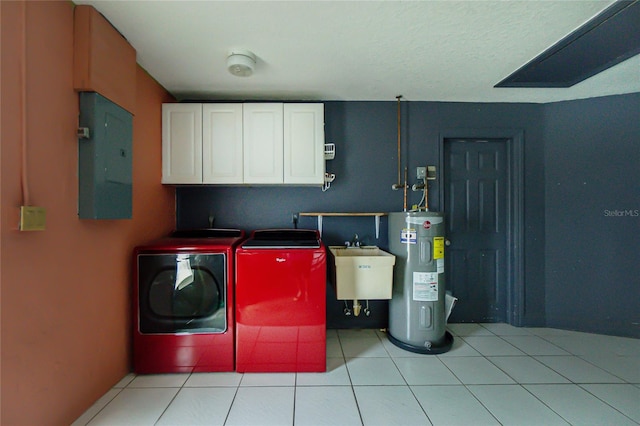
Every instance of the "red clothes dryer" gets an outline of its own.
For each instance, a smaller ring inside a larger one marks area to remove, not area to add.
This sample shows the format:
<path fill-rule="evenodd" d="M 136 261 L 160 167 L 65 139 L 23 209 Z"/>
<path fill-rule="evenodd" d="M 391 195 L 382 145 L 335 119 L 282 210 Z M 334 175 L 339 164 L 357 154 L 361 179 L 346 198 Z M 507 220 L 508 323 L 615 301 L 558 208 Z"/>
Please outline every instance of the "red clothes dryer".
<path fill-rule="evenodd" d="M 234 371 L 235 354 L 234 303 L 234 252 L 237 246 L 244 238 L 244 231 L 232 229 L 177 230 L 169 237 L 145 246 L 136 247 L 134 251 L 133 338 L 134 372 L 141 374 Z"/>
<path fill-rule="evenodd" d="M 326 372 L 326 250 L 316 230 L 288 230 L 256 230 L 236 251 L 236 371 L 241 372 Z"/>

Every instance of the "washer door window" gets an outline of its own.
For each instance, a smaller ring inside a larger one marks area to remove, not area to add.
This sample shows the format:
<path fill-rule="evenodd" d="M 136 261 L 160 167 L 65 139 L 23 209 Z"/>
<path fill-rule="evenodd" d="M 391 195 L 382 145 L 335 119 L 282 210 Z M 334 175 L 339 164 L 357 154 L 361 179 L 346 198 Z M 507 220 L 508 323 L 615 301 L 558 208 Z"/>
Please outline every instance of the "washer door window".
<path fill-rule="evenodd" d="M 186 332 L 221 333 L 227 330 L 226 315 L 226 257 L 225 253 L 205 254 L 173 254 L 142 254 L 138 256 L 139 292 L 139 325 L 141 333 L 171 333 Z"/>

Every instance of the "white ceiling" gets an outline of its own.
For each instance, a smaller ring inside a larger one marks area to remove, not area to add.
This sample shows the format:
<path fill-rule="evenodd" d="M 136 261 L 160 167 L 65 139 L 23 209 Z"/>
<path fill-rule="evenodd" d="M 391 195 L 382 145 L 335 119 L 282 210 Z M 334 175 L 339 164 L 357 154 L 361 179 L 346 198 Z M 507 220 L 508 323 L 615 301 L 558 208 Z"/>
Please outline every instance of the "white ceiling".
<path fill-rule="evenodd" d="M 74 0 L 76 4 L 90 4 L 103 14 L 129 41 L 137 51 L 137 62 L 178 99 L 243 100 L 394 100 L 397 94 L 410 101 L 520 102 L 548 102 L 636 92 L 640 92 L 640 54 L 570 88 L 493 88 L 494 85 L 610 5 L 612 0 L 588 1 L 549 0 L 545 1 L 452 1 L 158 1 Z M 254 75 L 246 78 L 232 76 L 226 69 L 226 56 L 231 47 L 252 50 L 258 57 Z"/>

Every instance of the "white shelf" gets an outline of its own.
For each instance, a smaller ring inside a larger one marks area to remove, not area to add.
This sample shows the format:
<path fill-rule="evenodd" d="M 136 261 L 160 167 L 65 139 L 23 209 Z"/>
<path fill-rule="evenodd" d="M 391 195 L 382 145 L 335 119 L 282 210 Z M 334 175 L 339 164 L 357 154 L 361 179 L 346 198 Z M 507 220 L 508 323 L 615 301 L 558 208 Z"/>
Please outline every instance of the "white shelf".
<path fill-rule="evenodd" d="M 375 231 L 376 239 L 380 238 L 379 237 L 379 232 L 380 218 L 383 216 L 387 216 L 387 213 L 376 212 L 372 213 L 358 212 L 300 212 L 299 215 L 302 216 L 312 217 L 317 216 L 318 230 L 322 236 L 323 217 L 374 217 L 375 223 Z"/>

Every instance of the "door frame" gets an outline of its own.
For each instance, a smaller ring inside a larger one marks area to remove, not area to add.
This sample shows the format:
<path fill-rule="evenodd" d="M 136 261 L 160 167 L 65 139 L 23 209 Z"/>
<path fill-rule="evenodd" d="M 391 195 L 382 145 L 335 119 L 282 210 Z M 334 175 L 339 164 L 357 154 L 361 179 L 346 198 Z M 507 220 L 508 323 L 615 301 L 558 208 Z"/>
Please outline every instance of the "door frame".
<path fill-rule="evenodd" d="M 509 324 L 522 327 L 525 313 L 525 298 L 526 292 L 524 278 L 524 246 L 523 242 L 524 234 L 524 160 L 523 156 L 524 130 L 518 129 L 454 128 L 456 129 L 442 129 L 439 134 L 439 160 L 441 170 L 438 183 L 439 195 L 439 204 L 444 211 L 444 198 L 445 192 L 443 175 L 444 171 L 444 144 L 446 139 L 506 139 L 507 149 L 507 171 L 508 187 L 507 214 L 508 228 L 507 243 L 506 300 L 505 315 Z"/>

